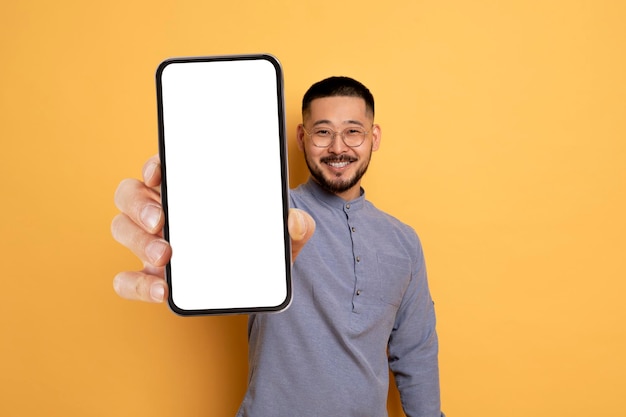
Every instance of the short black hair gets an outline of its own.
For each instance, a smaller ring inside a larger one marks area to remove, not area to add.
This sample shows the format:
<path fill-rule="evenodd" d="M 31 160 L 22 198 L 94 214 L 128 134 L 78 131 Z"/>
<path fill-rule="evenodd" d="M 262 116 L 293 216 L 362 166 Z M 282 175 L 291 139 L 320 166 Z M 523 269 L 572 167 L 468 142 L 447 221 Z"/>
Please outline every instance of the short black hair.
<path fill-rule="evenodd" d="M 374 115 L 374 97 L 368 88 L 358 81 L 349 77 L 341 76 L 333 76 L 320 81 L 312 85 L 303 96 L 302 105 L 302 111 L 303 117 L 309 111 L 311 102 L 316 99 L 321 98 L 339 96 L 358 97 L 364 99 L 366 106 L 366 111 L 370 112 L 373 119 Z"/>

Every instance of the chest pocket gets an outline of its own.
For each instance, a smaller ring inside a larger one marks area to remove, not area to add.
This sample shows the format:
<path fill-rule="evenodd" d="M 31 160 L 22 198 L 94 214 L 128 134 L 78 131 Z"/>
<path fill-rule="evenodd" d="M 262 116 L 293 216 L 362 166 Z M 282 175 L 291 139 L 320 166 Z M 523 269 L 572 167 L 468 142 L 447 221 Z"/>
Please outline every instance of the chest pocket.
<path fill-rule="evenodd" d="M 408 285 L 411 279 L 411 266 L 410 259 L 402 256 L 382 253 L 377 253 L 378 280 L 380 299 L 384 302 L 395 306 L 399 306 Z"/>

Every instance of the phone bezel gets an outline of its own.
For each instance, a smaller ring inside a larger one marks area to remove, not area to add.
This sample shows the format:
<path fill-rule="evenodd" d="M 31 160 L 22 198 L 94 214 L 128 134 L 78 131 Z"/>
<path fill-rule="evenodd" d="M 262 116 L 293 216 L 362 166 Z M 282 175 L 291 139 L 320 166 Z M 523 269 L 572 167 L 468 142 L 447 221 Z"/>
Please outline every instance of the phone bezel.
<path fill-rule="evenodd" d="M 255 306 L 228 308 L 186 309 L 175 304 L 173 295 L 176 290 L 176 285 L 172 278 L 172 266 L 170 261 L 165 267 L 165 277 L 169 287 L 168 304 L 171 310 L 181 316 L 206 315 L 223 315 L 281 311 L 287 308 L 291 302 L 292 298 L 291 265 L 291 248 L 287 225 L 289 206 L 288 166 L 284 95 L 284 78 L 281 64 L 275 56 L 268 54 L 240 54 L 232 55 L 183 57 L 168 58 L 160 63 L 156 72 L 156 85 L 158 116 L 158 134 L 159 154 L 161 162 L 161 173 L 162 177 L 161 196 L 162 205 L 165 216 L 165 223 L 163 231 L 164 240 L 170 241 L 170 230 L 168 204 L 167 169 L 167 153 L 165 145 L 163 103 L 163 90 L 162 79 L 163 71 L 171 64 L 202 62 L 265 60 L 271 63 L 275 69 L 276 79 L 276 96 L 278 112 L 278 124 L 279 138 L 283 228 L 285 273 L 286 298 L 277 305 Z"/>

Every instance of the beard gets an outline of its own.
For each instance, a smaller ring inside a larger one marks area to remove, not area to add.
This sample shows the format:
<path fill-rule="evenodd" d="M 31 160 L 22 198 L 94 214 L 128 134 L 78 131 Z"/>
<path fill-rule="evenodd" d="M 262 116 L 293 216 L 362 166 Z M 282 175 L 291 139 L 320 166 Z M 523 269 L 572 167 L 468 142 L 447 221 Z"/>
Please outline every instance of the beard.
<path fill-rule="evenodd" d="M 304 150 L 305 161 L 310 172 L 315 181 L 324 189 L 329 192 L 335 194 L 341 193 L 346 191 L 357 185 L 367 171 L 371 157 L 371 151 L 369 154 L 365 163 L 357 171 L 352 177 L 347 178 L 343 178 L 339 175 L 331 179 L 327 179 L 319 166 L 313 164 Z M 342 155 L 340 156 L 330 156 L 319 159 L 321 164 L 332 162 L 340 162 L 344 161 L 353 162 L 359 159 L 349 156 Z"/>

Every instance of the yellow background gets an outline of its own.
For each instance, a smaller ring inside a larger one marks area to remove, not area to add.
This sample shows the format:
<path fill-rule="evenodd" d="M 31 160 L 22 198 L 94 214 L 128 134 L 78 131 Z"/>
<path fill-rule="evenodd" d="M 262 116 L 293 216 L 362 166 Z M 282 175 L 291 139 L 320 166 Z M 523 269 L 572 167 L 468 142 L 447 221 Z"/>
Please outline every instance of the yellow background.
<path fill-rule="evenodd" d="M 122 177 L 139 176 L 143 161 L 157 150 L 154 71 L 166 57 L 267 51 L 280 57 L 285 73 L 292 186 L 306 179 L 306 169 L 293 142 L 301 95 L 311 83 L 329 75 L 350 75 L 369 85 L 377 100 L 377 121 L 383 127 L 383 140 L 364 182 L 370 201 L 415 227 L 423 240 L 438 315 L 443 409 L 450 416 L 623 416 L 626 412 L 625 240 L 626 228 L 626 7 L 621 0 L 473 1 L 286 1 L 60 1 L 4 0 L 0 6 L 0 248 L 2 278 L 0 309 L 0 416 L 233 416 L 246 387 L 245 317 L 179 318 L 164 307 L 117 299 L 110 284 L 116 271 L 140 268 L 137 260 L 110 237 L 109 224 L 116 211 L 111 195 Z M 401 415 L 395 391 L 389 405 L 391 417 Z M 232 169 L 245 176 L 245 166 Z"/>

